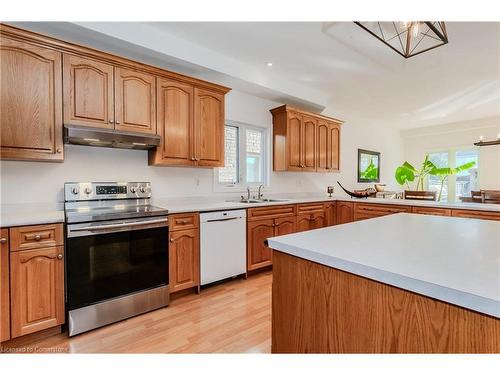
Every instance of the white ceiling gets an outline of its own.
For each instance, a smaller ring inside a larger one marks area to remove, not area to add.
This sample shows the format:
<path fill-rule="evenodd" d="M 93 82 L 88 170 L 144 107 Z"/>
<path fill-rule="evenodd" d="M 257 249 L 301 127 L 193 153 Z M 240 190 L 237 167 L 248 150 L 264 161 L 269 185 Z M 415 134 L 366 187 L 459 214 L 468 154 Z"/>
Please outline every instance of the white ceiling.
<path fill-rule="evenodd" d="M 344 114 L 350 111 L 361 111 L 365 117 L 403 128 L 417 127 L 500 115 L 500 23 L 447 23 L 449 44 L 408 59 L 404 59 L 372 36 L 353 23 L 347 22 L 315 23 L 153 23 L 154 27 L 257 67 L 266 75 L 281 75 L 301 85 L 311 87 L 324 93 L 336 109 Z M 274 64 L 270 69 L 264 63 L 269 61 Z"/>
<path fill-rule="evenodd" d="M 267 22 L 263 23 L 249 22 L 200 22 L 184 23 L 172 22 L 150 23 L 124 22 L 92 22 L 88 23 L 24 23 L 20 26 L 119 54 L 210 80 L 275 101 L 300 105 L 308 109 L 322 110 L 325 106 L 329 114 L 347 121 L 351 118 L 359 118 L 403 129 L 496 116 L 500 116 L 500 23 L 447 23 L 449 44 L 408 59 L 403 58 L 352 22 Z M 273 67 L 267 67 L 265 62 L 273 62 Z"/>

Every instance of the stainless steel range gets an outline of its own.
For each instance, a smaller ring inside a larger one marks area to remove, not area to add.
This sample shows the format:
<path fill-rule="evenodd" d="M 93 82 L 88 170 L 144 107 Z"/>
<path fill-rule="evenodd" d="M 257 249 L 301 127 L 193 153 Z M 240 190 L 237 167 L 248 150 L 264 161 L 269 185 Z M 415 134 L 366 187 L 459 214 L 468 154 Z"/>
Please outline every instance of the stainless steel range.
<path fill-rule="evenodd" d="M 136 315 L 169 305 L 168 269 L 168 229 L 167 210 L 150 205 L 151 187 L 149 182 L 89 182 L 85 183 L 71 182 L 64 185 L 66 226 L 66 302 L 68 313 L 69 335 L 74 335 Z"/>

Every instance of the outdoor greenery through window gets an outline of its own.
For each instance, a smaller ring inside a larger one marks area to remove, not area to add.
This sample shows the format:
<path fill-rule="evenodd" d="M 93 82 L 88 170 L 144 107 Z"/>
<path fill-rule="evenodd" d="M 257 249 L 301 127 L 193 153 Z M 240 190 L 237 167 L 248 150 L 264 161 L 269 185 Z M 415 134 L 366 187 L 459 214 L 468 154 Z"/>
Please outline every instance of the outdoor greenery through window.
<path fill-rule="evenodd" d="M 217 184 L 221 187 L 233 188 L 238 187 L 243 188 L 249 185 L 266 185 L 268 172 L 267 163 L 267 129 L 261 128 L 239 123 L 228 123 L 225 127 L 225 166 L 216 170 L 216 178 Z"/>
<path fill-rule="evenodd" d="M 459 201 L 459 197 L 464 196 L 470 196 L 472 190 L 477 190 L 478 186 L 478 169 L 479 155 L 477 150 L 454 150 L 431 153 L 429 155 L 429 160 L 433 162 L 437 167 L 447 167 L 454 168 L 463 164 L 474 161 L 476 163 L 474 167 L 454 175 L 449 176 L 447 182 L 445 182 L 442 193 L 441 201 L 450 202 Z M 440 180 L 438 176 L 428 175 L 428 190 L 435 191 L 439 191 L 441 184 Z"/>

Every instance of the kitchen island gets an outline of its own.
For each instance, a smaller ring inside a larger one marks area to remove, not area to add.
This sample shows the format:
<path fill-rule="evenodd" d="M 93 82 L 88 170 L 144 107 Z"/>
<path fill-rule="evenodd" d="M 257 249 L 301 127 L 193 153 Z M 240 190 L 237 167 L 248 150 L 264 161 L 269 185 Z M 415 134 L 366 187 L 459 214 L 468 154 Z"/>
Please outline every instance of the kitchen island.
<path fill-rule="evenodd" d="M 275 250 L 273 257 L 272 349 L 275 353 L 500 353 L 500 222 L 470 219 L 409 214 L 402 213 L 393 215 L 268 239 L 269 246 Z"/>

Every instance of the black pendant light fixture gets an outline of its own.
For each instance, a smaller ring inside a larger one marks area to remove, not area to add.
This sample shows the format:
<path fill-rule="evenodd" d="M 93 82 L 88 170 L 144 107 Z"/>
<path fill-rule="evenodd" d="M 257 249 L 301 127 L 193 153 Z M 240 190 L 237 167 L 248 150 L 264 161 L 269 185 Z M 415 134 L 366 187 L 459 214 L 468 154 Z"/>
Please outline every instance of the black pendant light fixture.
<path fill-rule="evenodd" d="M 354 22 L 359 26 L 378 39 L 403 57 L 408 58 L 430 50 L 448 43 L 448 38 L 446 30 L 445 23 L 440 21 L 414 21 L 410 22 Z"/>

